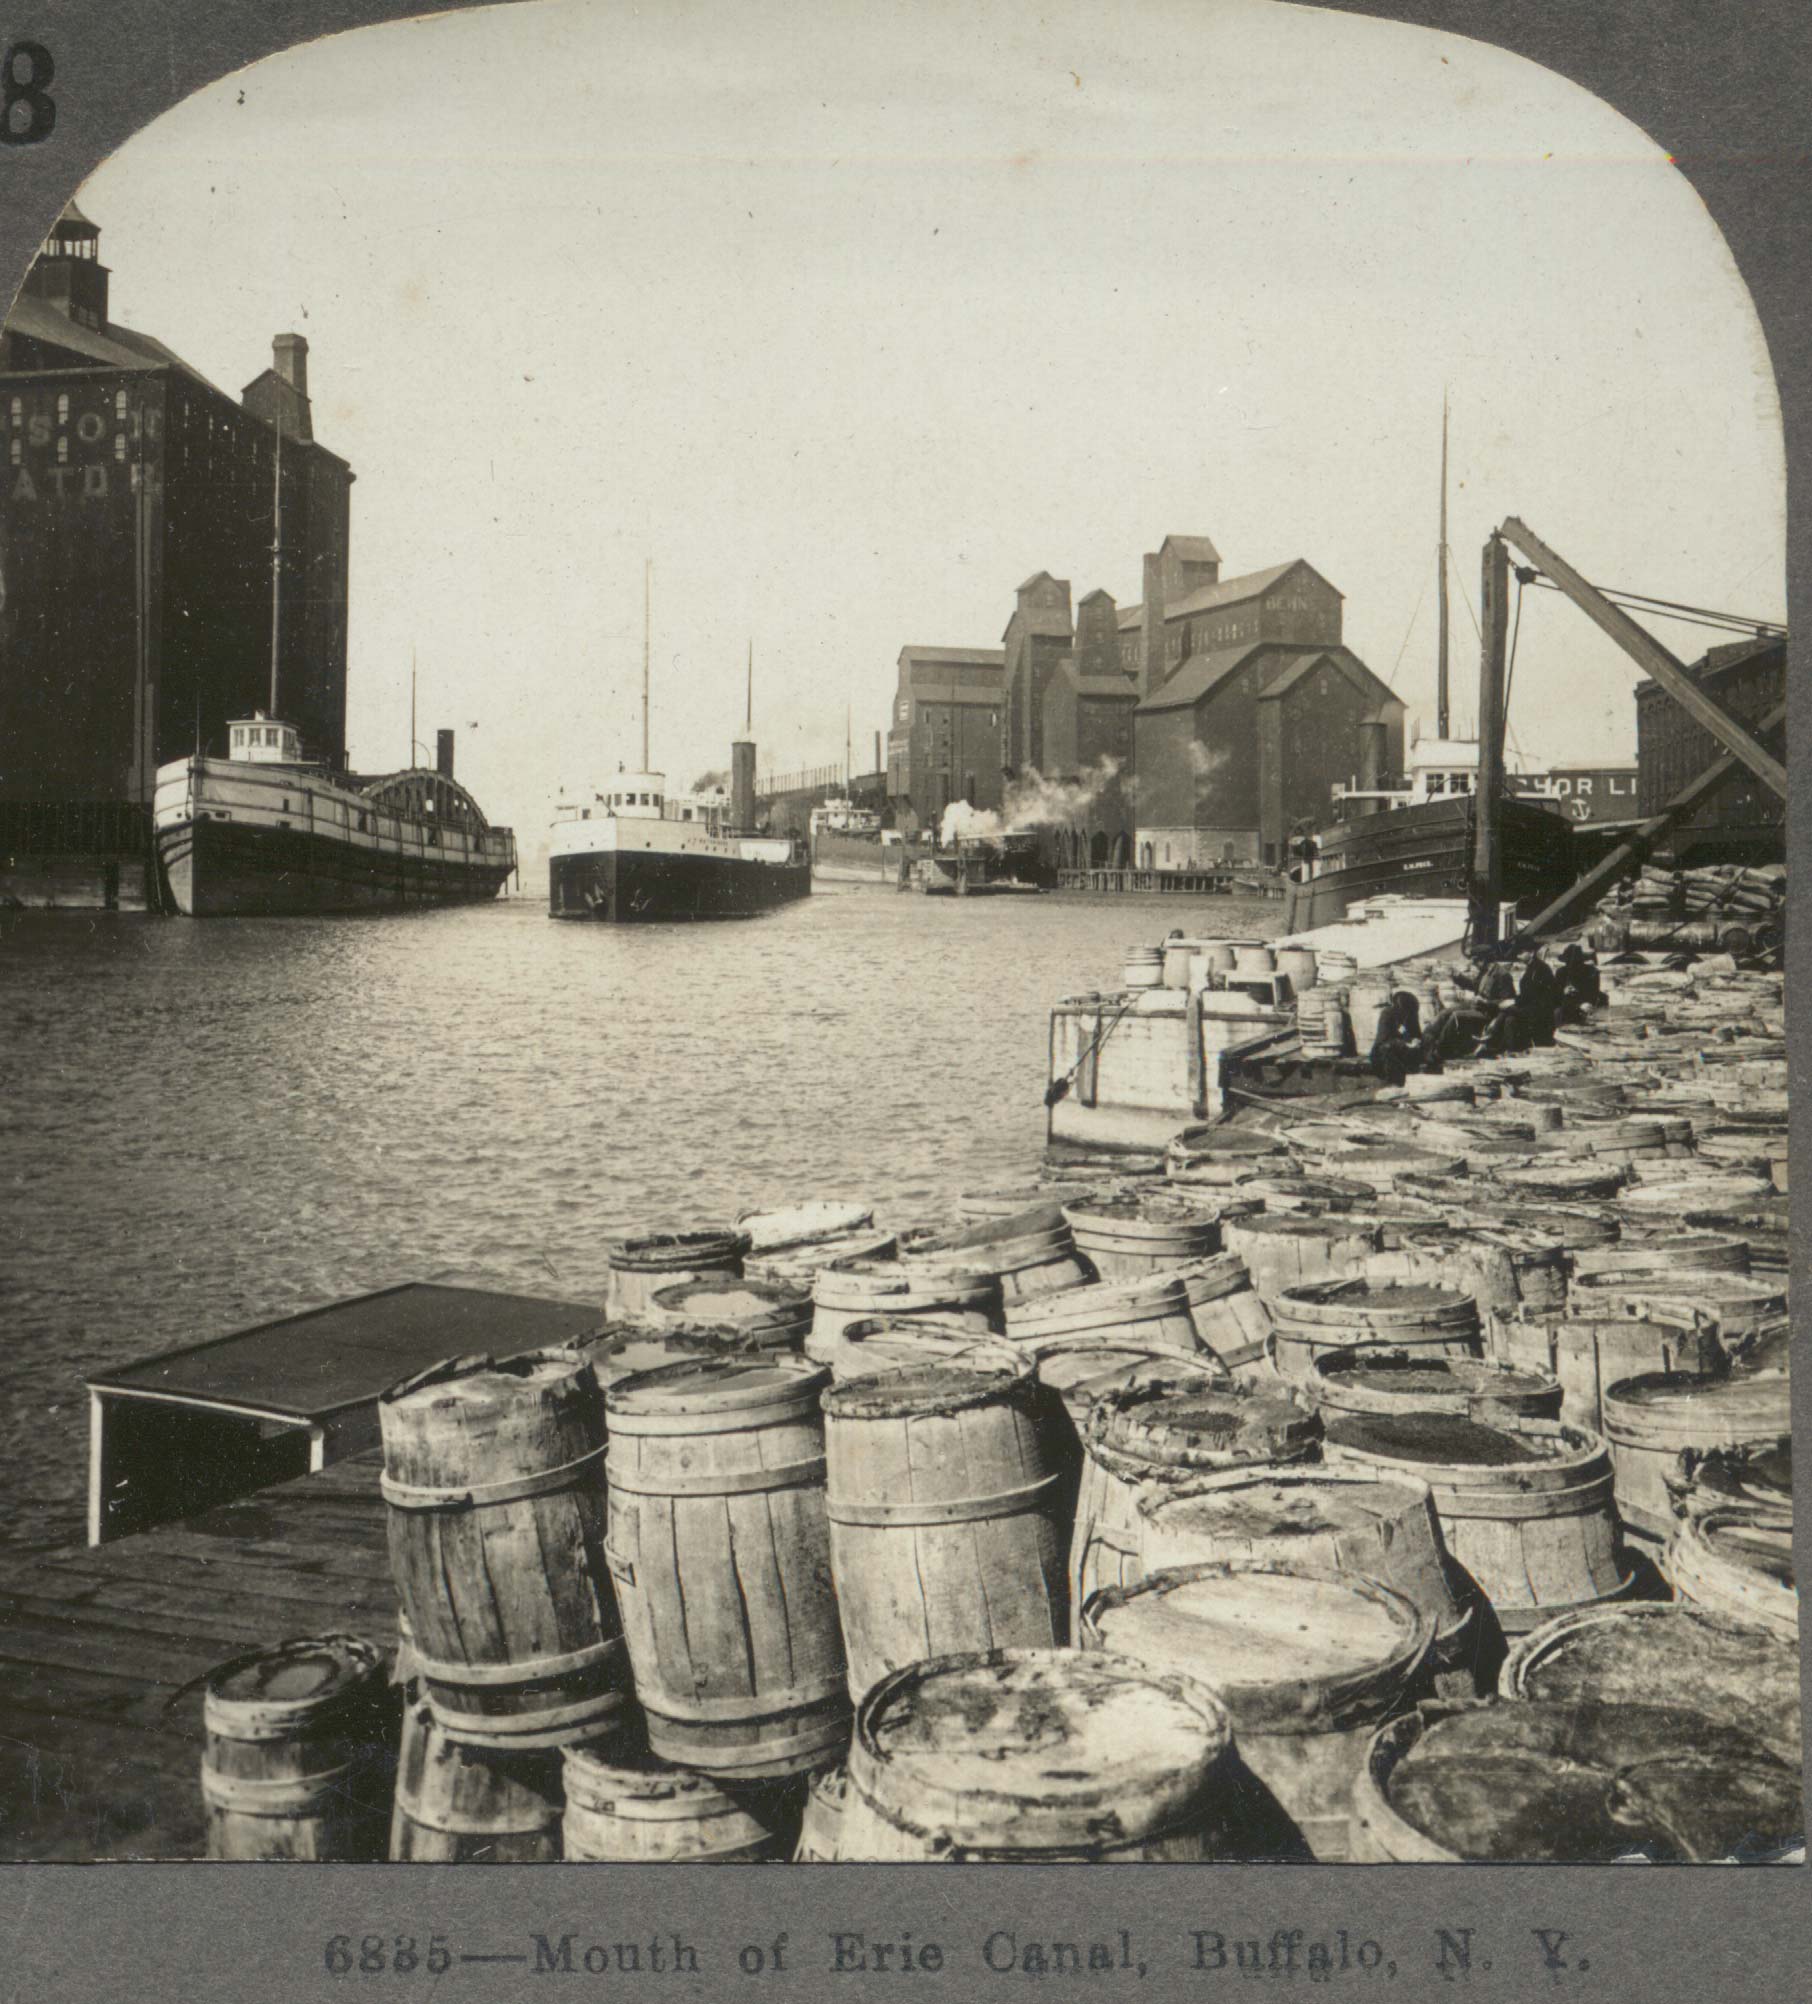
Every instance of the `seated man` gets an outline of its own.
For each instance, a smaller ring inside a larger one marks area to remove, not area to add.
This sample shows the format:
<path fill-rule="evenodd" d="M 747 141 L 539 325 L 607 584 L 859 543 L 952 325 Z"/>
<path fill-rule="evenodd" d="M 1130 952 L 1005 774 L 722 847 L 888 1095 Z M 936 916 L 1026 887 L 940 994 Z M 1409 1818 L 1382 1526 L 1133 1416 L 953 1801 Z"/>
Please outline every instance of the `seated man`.
<path fill-rule="evenodd" d="M 1544 1047 L 1553 1045 L 1555 1023 L 1560 1004 L 1561 990 L 1557 977 L 1537 947 L 1531 954 L 1517 986 L 1516 1008 L 1529 1044 Z"/>
<path fill-rule="evenodd" d="M 1498 1002 L 1479 1039 L 1475 1054 L 1480 1057 L 1501 1057 L 1528 1050 L 1530 1041 L 1527 1026 L 1519 1010 L 1516 999 L 1512 997 Z"/>
<path fill-rule="evenodd" d="M 1369 1055 L 1369 1064 L 1375 1075 L 1390 1085 L 1401 1085 L 1409 1072 L 1421 1068 L 1423 1054 L 1417 998 L 1407 990 L 1394 990 L 1380 1015 Z"/>
<path fill-rule="evenodd" d="M 1559 1020 L 1564 1023 L 1582 1023 L 1594 1008 L 1603 1006 L 1604 995 L 1596 964 L 1588 959 L 1583 949 L 1576 941 L 1563 948 L 1557 973 L 1560 991 L 1558 1009 Z"/>

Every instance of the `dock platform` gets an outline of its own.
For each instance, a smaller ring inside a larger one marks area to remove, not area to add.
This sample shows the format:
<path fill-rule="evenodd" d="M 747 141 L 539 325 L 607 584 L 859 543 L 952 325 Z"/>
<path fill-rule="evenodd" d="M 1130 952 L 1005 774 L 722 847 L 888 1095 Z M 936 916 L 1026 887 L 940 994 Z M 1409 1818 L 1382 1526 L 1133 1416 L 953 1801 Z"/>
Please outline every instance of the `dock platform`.
<path fill-rule="evenodd" d="M 76 1545 L 0 1561 L 0 1859 L 67 1862 L 127 1858 L 192 1858 L 206 1854 L 199 1772 L 202 1754 L 202 1680 L 213 1667 L 244 1651 L 293 1636 L 352 1631 L 388 1650 L 395 1638 L 396 1612 L 378 1484 L 382 1455 L 370 1450 L 283 1484 L 101 1547 Z"/>

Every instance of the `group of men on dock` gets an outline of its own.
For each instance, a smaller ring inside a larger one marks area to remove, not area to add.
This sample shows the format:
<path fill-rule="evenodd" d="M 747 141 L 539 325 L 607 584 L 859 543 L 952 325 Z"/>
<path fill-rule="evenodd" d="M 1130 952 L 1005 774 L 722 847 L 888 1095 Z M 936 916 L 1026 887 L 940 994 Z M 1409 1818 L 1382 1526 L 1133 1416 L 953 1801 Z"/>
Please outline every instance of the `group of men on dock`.
<path fill-rule="evenodd" d="M 1502 1056 L 1553 1043 L 1556 1025 L 1580 1022 L 1605 999 L 1595 963 L 1576 942 L 1563 949 L 1557 966 L 1549 963 L 1538 945 L 1532 949 L 1518 973 L 1507 960 L 1487 959 L 1473 972 L 1458 972 L 1453 980 L 1463 995 L 1422 1025 L 1417 997 L 1407 989 L 1394 989 L 1379 1019 L 1368 1057 L 1372 1071 L 1387 1083 L 1399 1086 L 1411 1071 L 1439 1072 L 1449 1059 Z"/>

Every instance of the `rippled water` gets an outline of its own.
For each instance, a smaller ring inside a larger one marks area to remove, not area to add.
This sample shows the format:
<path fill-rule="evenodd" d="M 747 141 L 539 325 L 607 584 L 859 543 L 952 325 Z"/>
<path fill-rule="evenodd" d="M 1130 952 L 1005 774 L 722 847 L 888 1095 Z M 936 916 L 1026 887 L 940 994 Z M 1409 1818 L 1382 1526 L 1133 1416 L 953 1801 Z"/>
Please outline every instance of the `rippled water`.
<path fill-rule="evenodd" d="M 757 922 L 619 930 L 550 922 L 536 901 L 361 919 L 197 922 L 27 914 L 0 922 L 0 1543 L 37 1546 L 81 1537 L 88 1372 L 342 1296 L 449 1268 L 480 1269 L 503 1285 L 602 1300 L 609 1239 L 627 1228 L 717 1222 L 747 1207 L 822 1195 L 861 1196 L 897 1222 L 944 1208 L 956 1188 L 1034 1165 L 1043 1142 L 1047 1009 L 1060 993 L 1118 982 L 1124 947 L 1170 930 L 1258 933 L 1276 927 L 1281 907 L 1228 900 L 927 899 L 864 889 L 831 889 Z"/>

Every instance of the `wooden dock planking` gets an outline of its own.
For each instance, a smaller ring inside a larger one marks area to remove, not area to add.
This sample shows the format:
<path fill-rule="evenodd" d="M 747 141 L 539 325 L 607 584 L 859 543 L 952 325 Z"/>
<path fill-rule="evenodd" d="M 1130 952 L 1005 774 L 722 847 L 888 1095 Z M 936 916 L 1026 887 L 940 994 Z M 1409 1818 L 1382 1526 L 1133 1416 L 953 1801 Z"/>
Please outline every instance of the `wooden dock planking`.
<path fill-rule="evenodd" d="M 200 1680 L 218 1663 L 250 1647 L 299 1635 L 350 1630 L 388 1649 L 394 1637 L 396 1608 L 377 1486 L 381 1457 L 374 1451 L 179 1522 L 97 1547 L 67 1547 L 0 1563 L 0 1857 L 41 1860 L 198 1856 L 206 1843 L 198 1781 L 202 1746 Z"/>

